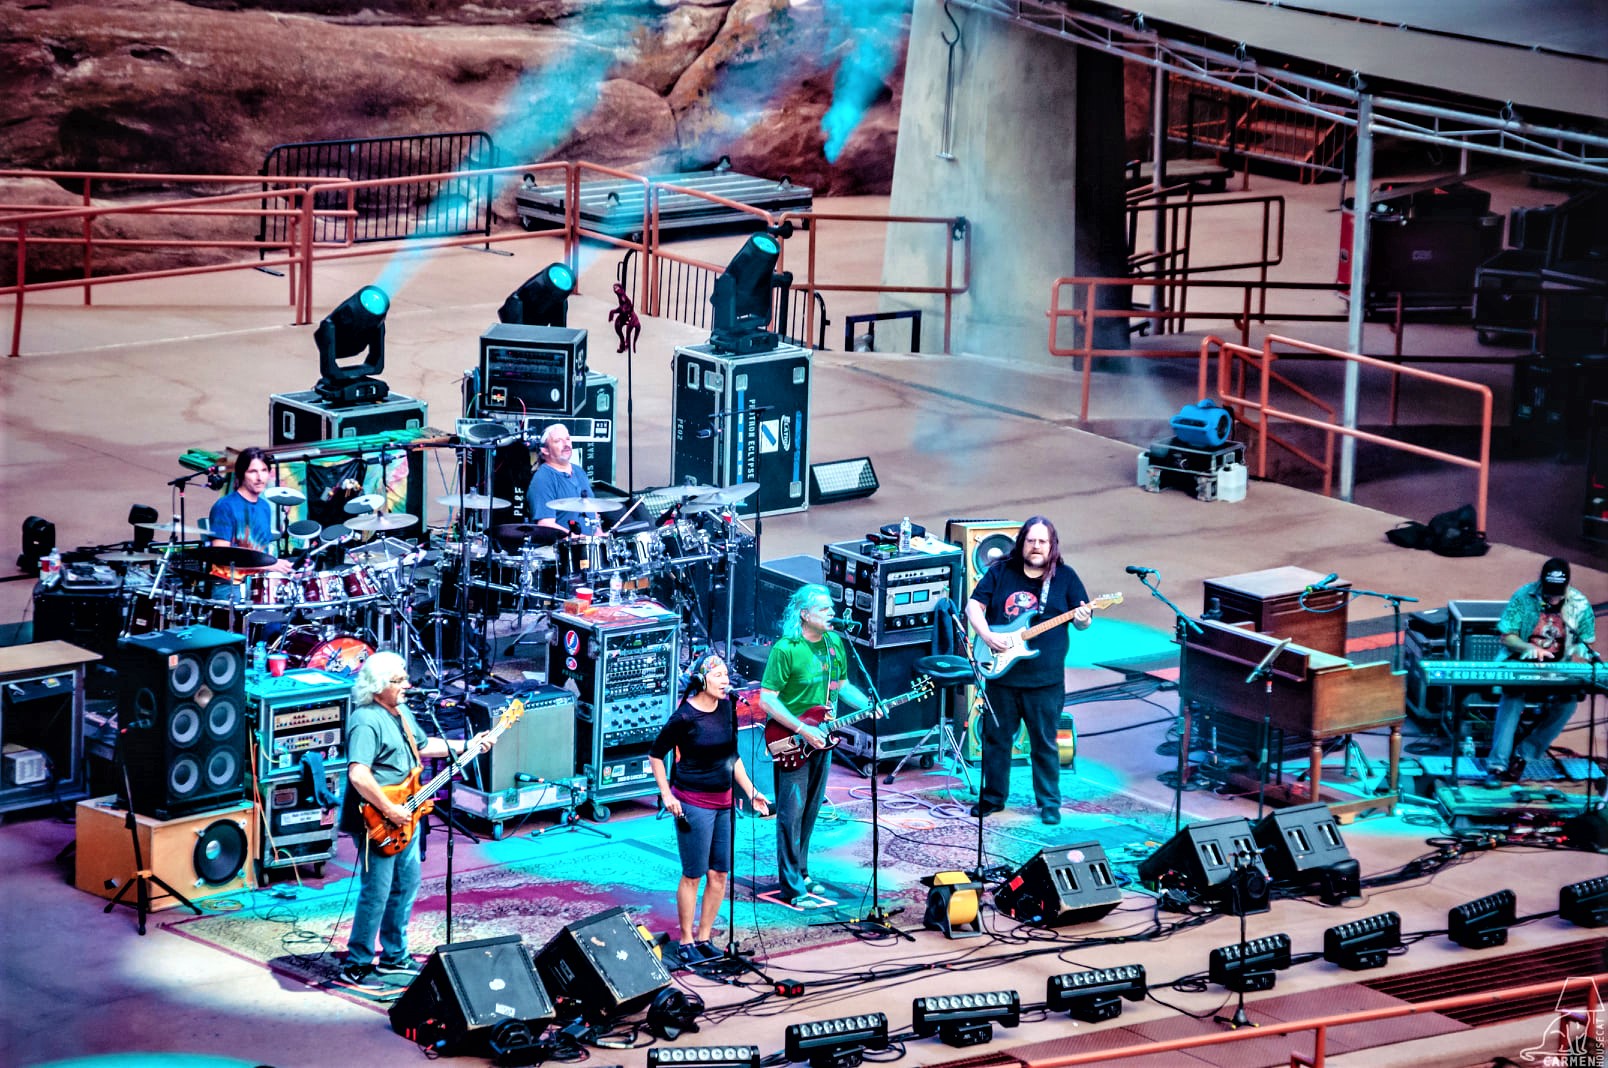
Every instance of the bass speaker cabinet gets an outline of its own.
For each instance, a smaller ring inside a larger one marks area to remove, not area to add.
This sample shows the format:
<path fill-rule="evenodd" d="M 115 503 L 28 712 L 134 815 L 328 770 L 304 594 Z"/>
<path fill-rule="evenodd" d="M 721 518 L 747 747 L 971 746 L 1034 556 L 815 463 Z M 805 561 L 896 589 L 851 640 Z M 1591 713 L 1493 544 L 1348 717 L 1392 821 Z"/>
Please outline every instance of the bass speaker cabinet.
<path fill-rule="evenodd" d="M 1328 805 L 1319 802 L 1272 811 L 1254 826 L 1254 834 L 1269 875 L 1277 882 L 1306 885 L 1316 883 L 1322 886 L 1325 899 L 1341 900 L 1349 896 L 1360 896 L 1360 865 L 1351 856 L 1342 836 L 1338 822 Z"/>
<path fill-rule="evenodd" d="M 1020 520 L 988 519 L 951 519 L 946 522 L 945 541 L 963 548 L 963 571 L 962 602 L 966 600 L 990 564 L 1010 553 L 1021 526 Z"/>
<path fill-rule="evenodd" d="M 121 640 L 119 716 L 121 755 L 127 770 L 132 797 L 127 799 L 134 811 L 164 820 L 206 809 L 212 809 L 243 799 L 246 776 L 247 730 L 245 695 L 245 637 L 204 625 L 127 637 Z"/>
<path fill-rule="evenodd" d="M 566 926 L 535 957 L 537 972 L 565 1016 L 580 1015 L 596 1022 L 631 1013 L 649 1003 L 659 991 L 670 985 L 671 977 L 624 909 L 617 906 Z"/>
<path fill-rule="evenodd" d="M 255 887 L 250 863 L 258 857 L 259 819 L 255 804 L 242 803 L 166 821 L 136 814 L 141 857 L 149 870 L 187 898 L 198 899 Z M 76 808 L 75 886 L 103 898 L 112 899 L 135 871 L 135 856 L 124 810 L 113 795 L 81 801 Z M 179 906 L 179 902 L 153 883 L 152 911 Z M 132 892 L 123 901 L 133 905 Z"/>
<path fill-rule="evenodd" d="M 1179 890 L 1218 906 L 1234 906 L 1237 895 L 1239 911 L 1248 913 L 1268 911 L 1267 870 L 1256 846 L 1256 838 L 1249 820 L 1243 816 L 1193 823 L 1182 829 L 1141 863 L 1138 868 L 1139 879 L 1153 889 Z M 1231 886 L 1231 878 L 1242 869 L 1250 877 L 1240 878 L 1237 886 Z"/>
<path fill-rule="evenodd" d="M 500 1051 L 527 1047 L 556 1014 L 518 934 L 438 946 L 388 1013 L 394 1032 L 443 1056 L 493 1056 Z"/>
<path fill-rule="evenodd" d="M 999 910 L 1024 923 L 1058 927 L 1097 920 L 1113 910 L 1121 901 L 1121 891 L 1114 878 L 1102 846 L 1094 842 L 1044 848 L 994 891 L 994 900 Z"/>

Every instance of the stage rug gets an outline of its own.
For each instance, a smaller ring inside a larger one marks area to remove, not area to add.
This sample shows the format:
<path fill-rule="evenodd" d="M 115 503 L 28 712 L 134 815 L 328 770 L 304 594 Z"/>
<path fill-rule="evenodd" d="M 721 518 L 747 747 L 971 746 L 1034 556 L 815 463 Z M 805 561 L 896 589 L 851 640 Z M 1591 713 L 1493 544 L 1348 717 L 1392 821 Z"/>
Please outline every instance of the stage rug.
<path fill-rule="evenodd" d="M 676 935 L 673 892 L 680 875 L 672 825 L 641 808 L 642 814 L 600 825 L 610 839 L 575 830 L 456 845 L 452 900 L 454 942 L 517 933 L 535 950 L 566 924 L 621 905 L 653 932 Z M 741 817 L 737 823 L 737 940 L 763 958 L 844 941 L 853 936 L 843 925 L 810 926 L 832 918 L 862 915 L 870 903 L 870 785 L 837 768 L 814 836 L 811 877 L 824 883 L 837 907 L 801 911 L 754 897 L 774 886 L 774 821 Z M 349 927 L 357 883 L 332 864 L 323 887 L 300 886 L 290 900 L 263 889 L 249 896 L 243 909 L 180 921 L 173 931 L 262 964 L 303 982 L 319 984 L 333 978 Z M 1042 825 L 1028 795 L 1013 795 L 1011 809 L 984 821 L 985 863 L 1017 866 L 1048 846 L 1098 841 L 1121 877 L 1170 834 L 1170 815 L 1120 791 L 1070 774 L 1063 776 L 1063 824 Z M 923 788 L 941 776 L 929 772 L 881 789 L 881 858 L 879 896 L 884 907 L 905 909 L 895 920 L 902 928 L 919 930 L 927 891 L 918 880 L 939 870 L 970 869 L 976 862 L 977 825 L 960 796 Z M 410 928 L 410 949 L 420 954 L 447 940 L 445 879 L 439 875 L 423 880 Z M 716 939 L 724 941 L 727 911 L 723 909 Z M 440 832 L 432 834 L 433 851 L 445 845 Z M 1026 768 L 1015 776 L 1027 790 Z"/>

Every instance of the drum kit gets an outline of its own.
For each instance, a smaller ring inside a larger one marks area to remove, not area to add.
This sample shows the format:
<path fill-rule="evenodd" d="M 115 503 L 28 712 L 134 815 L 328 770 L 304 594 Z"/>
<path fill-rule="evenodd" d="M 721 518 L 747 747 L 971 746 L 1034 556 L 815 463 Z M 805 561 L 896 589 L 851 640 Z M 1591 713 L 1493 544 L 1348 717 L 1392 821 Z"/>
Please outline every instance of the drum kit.
<path fill-rule="evenodd" d="M 325 527 L 311 521 L 290 522 L 282 530 L 279 555 L 239 546 L 200 544 L 212 536 L 206 527 L 180 523 L 141 523 L 136 526 L 170 537 L 162 551 L 117 551 L 98 554 L 97 559 L 122 571 L 125 602 L 124 633 L 134 634 L 198 624 L 243 634 L 251 646 L 261 641 L 273 652 L 285 652 L 291 666 L 304 666 L 352 676 L 375 649 L 407 640 L 398 621 L 413 591 L 413 569 L 425 556 L 417 547 L 380 534 L 418 524 L 415 516 L 383 512 L 385 497 L 374 493 L 346 503 L 347 521 Z M 307 499 L 299 490 L 271 486 L 262 498 L 282 510 L 300 505 Z M 289 571 L 274 566 L 282 559 L 296 560 Z M 358 543 L 367 534 L 375 540 Z"/>

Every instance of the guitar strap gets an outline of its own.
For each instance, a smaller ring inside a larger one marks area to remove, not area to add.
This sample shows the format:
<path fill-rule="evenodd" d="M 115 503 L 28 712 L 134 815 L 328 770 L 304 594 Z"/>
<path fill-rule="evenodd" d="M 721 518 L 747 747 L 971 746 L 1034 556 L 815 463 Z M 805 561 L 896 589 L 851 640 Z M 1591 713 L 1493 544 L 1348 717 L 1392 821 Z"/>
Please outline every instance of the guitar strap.
<path fill-rule="evenodd" d="M 404 706 L 399 706 L 396 717 L 398 725 L 403 734 L 413 758 L 413 767 L 422 769 L 422 760 L 412 730 L 409 725 L 407 715 L 403 710 Z"/>

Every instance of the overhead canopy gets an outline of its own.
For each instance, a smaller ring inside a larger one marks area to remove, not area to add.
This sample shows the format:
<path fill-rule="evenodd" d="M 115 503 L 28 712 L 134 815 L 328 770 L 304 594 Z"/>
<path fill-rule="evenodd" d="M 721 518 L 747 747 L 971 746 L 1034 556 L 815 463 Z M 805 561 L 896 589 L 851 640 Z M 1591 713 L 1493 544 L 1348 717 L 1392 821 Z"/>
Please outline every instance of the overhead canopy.
<path fill-rule="evenodd" d="M 1270 0 L 1132 0 L 1116 5 L 1134 14 L 1234 44 L 1243 43 L 1251 56 L 1269 57 L 1275 53 L 1404 85 L 1513 104 L 1521 113 L 1526 106 L 1564 115 L 1608 120 L 1608 15 L 1599 0 L 1307 0 L 1294 5 Z"/>

